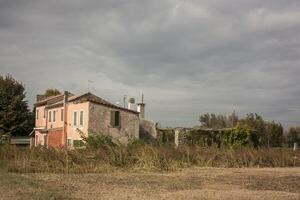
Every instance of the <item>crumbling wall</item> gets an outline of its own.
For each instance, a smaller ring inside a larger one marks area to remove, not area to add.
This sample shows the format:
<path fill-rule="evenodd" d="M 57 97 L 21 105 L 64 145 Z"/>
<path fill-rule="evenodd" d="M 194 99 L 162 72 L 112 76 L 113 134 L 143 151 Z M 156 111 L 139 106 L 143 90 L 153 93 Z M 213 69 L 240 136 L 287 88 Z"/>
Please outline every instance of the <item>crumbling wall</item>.
<path fill-rule="evenodd" d="M 166 144 L 174 144 L 175 134 L 174 130 L 176 129 L 170 128 L 157 128 L 157 140 L 159 143 Z"/>
<path fill-rule="evenodd" d="M 139 130 L 139 134 L 140 138 L 146 141 L 151 141 L 157 138 L 156 122 L 150 120 L 140 119 Z"/>

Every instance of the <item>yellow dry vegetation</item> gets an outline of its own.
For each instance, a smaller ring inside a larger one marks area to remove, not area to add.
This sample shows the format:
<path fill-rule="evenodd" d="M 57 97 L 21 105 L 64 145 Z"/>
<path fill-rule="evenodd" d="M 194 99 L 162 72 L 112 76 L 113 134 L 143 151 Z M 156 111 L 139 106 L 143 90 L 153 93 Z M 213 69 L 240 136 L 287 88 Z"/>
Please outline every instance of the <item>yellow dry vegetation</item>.
<path fill-rule="evenodd" d="M 9 173 L 4 171 L 0 171 L 0 199 L 140 199 L 226 199 L 232 200 L 237 199 L 300 199 L 300 167 L 293 168 L 187 168 L 181 171 L 169 172 L 154 172 L 132 171 L 130 172 L 118 170 L 105 173 L 90 174 L 88 173 L 79 174 L 41 173 L 29 173 L 25 174 Z"/>

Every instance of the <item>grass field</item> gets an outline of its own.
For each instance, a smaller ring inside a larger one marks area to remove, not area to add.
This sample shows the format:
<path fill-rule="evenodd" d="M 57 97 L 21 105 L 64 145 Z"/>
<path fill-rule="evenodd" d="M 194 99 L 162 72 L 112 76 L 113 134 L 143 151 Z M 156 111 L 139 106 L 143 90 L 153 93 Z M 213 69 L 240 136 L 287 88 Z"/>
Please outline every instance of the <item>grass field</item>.
<path fill-rule="evenodd" d="M 112 172 L 92 174 L 70 174 L 28 173 L 24 174 L 14 173 L 9 173 L 4 170 L 0 171 L 0 199 L 187 199 L 273 199 L 300 199 L 300 168 L 188 168 L 180 171 L 170 172 L 127 172 L 118 170 Z"/>

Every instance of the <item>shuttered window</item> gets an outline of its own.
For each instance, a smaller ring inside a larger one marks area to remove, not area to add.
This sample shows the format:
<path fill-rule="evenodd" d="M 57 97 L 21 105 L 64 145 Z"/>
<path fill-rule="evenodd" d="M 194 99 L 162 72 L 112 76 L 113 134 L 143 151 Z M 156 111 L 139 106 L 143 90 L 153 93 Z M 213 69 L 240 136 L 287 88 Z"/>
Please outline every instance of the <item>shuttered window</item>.
<path fill-rule="evenodd" d="M 76 110 L 73 114 L 73 125 L 76 126 L 77 126 L 77 114 Z"/>
<path fill-rule="evenodd" d="M 83 126 L 83 113 L 85 112 L 81 111 L 80 112 L 80 121 L 79 119 L 80 123 L 80 126 Z"/>
<path fill-rule="evenodd" d="M 57 121 L 56 120 L 56 111 L 54 109 L 53 114 L 53 122 Z"/>
<path fill-rule="evenodd" d="M 40 110 L 36 109 L 36 119 L 39 119 L 39 111 Z"/>
<path fill-rule="evenodd" d="M 112 127 L 120 127 L 120 112 L 118 111 L 111 111 L 111 119 L 110 123 Z"/>
<path fill-rule="evenodd" d="M 61 121 L 63 121 L 64 113 L 64 109 L 61 109 Z"/>
<path fill-rule="evenodd" d="M 48 121 L 51 122 L 51 111 L 49 111 Z"/>

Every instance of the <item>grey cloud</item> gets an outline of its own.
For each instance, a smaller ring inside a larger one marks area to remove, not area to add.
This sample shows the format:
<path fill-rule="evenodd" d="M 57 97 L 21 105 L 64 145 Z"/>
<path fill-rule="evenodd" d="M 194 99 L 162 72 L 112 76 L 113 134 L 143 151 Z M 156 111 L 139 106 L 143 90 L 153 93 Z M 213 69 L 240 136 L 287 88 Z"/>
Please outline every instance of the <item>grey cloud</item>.
<path fill-rule="evenodd" d="M 282 121 L 286 126 L 300 123 L 300 118 L 292 108 L 298 108 L 300 100 L 299 62 L 300 54 L 300 35 L 300 2 L 296 0 L 281 0 L 267 1 L 255 0 L 201 1 L 173 0 L 161 1 L 157 0 L 151 1 L 132 0 L 128 1 L 116 0 L 111 1 L 81 0 L 56 1 L 18 0 L 0 0 L 0 64 L 1 74 L 10 73 L 26 84 L 30 105 L 34 100 L 34 95 L 50 87 L 56 87 L 62 90 L 68 89 L 74 92 L 82 92 L 87 90 L 87 80 L 93 80 L 92 90 L 97 94 L 115 102 L 121 100 L 124 93 L 138 97 L 143 91 L 146 95 L 148 116 L 164 125 L 191 125 L 197 123 L 198 115 L 205 112 L 228 113 L 235 109 L 242 115 L 248 112 L 258 112 L 267 118 Z"/>

